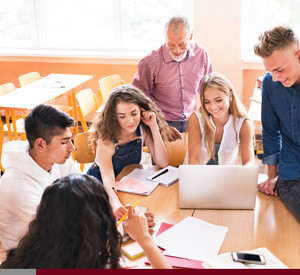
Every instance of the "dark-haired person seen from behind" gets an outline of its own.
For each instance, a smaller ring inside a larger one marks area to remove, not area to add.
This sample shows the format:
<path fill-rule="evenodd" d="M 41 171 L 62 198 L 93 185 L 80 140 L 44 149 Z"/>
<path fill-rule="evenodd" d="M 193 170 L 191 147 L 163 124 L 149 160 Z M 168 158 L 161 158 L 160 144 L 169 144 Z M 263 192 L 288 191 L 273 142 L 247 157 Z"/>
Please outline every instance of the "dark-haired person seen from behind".
<path fill-rule="evenodd" d="M 300 222 L 300 57 L 299 40 L 290 27 L 279 26 L 265 32 L 259 37 L 259 41 L 254 48 L 255 54 L 261 57 L 265 68 L 268 72 L 264 78 L 262 85 L 262 124 L 263 128 L 262 133 L 264 154 L 260 157 L 264 164 L 268 164 L 268 179 L 258 186 L 259 190 L 270 195 L 278 195 L 294 215 Z"/>
<path fill-rule="evenodd" d="M 20 239 L 28 229 L 28 225 L 35 215 L 43 193 L 46 187 L 52 184 L 54 180 L 72 173 L 81 173 L 80 169 L 75 164 L 71 158 L 71 154 L 74 149 L 71 139 L 71 132 L 70 127 L 75 125 L 75 121 L 68 114 L 64 113 L 49 105 L 39 105 L 32 110 L 30 114 L 26 117 L 25 126 L 27 141 L 14 141 L 4 144 L 2 161 L 5 172 L 0 181 L 0 260 L 5 261 L 7 251 L 17 246 Z M 56 220 L 52 222 L 60 222 Z"/>
<path fill-rule="evenodd" d="M 160 48 L 149 53 L 147 56 L 140 60 L 137 66 L 137 72 L 133 79 L 132 84 L 139 88 L 157 104 L 161 108 L 172 131 L 170 132 L 169 139 L 174 140 L 181 137 L 178 132 L 185 132 L 187 128 L 188 120 L 190 116 L 196 109 L 196 95 L 200 93 L 200 86 L 204 76 L 212 72 L 212 67 L 207 53 L 202 47 L 191 41 L 193 37 L 193 31 L 188 19 L 183 16 L 174 16 L 168 20 L 164 27 L 165 42 Z"/>
<path fill-rule="evenodd" d="M 106 192 L 102 184 L 96 179 L 87 175 L 73 174 L 57 180 L 45 190 L 38 208 L 36 218 L 30 223 L 28 231 L 20 242 L 18 247 L 10 251 L 6 260 L 0 268 L 19 268 L 46 269 L 83 268 L 87 269 L 94 268 L 120 268 L 126 266 L 126 262 L 122 261 L 120 249 L 121 245 L 121 236 L 116 227 L 116 221 Z M 171 268 L 167 261 L 151 237 L 148 231 L 147 218 L 142 214 L 136 213 L 132 206 L 127 205 L 128 217 L 124 223 L 124 228 L 129 235 L 138 242 L 143 249 L 153 268 Z"/>

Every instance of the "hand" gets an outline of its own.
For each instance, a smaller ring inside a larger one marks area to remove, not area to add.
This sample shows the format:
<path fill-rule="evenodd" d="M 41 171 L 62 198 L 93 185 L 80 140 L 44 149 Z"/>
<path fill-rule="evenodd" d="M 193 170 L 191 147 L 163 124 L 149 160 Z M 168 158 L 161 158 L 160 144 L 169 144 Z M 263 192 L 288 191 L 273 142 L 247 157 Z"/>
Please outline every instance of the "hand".
<path fill-rule="evenodd" d="M 260 88 L 261 88 L 262 84 L 262 79 L 261 81 L 260 77 L 257 77 L 257 87 Z"/>
<path fill-rule="evenodd" d="M 156 114 L 152 111 L 146 111 L 146 110 L 141 108 L 141 119 L 145 124 L 146 125 L 150 127 L 151 128 L 157 125 L 156 122 Z"/>
<path fill-rule="evenodd" d="M 124 221 L 123 225 L 124 229 L 129 236 L 133 239 L 139 242 L 146 238 L 151 237 L 148 231 L 148 224 L 147 219 L 145 215 L 141 213 L 137 213 L 133 208 L 132 205 L 127 205 L 125 206 L 128 211 L 128 216 L 126 220 Z"/>
<path fill-rule="evenodd" d="M 144 213 L 147 219 L 148 226 L 148 230 L 151 236 L 154 232 L 154 229 L 153 228 L 155 225 L 156 224 L 154 220 L 154 216 L 153 213 L 149 212 L 146 212 Z"/>
<path fill-rule="evenodd" d="M 178 139 L 182 139 L 182 137 L 179 131 L 175 128 L 171 126 L 169 126 L 168 137 L 168 141 L 170 142 L 174 141 Z"/>
<path fill-rule="evenodd" d="M 268 195 L 273 195 L 277 196 L 277 191 L 276 187 L 277 177 L 270 179 L 268 179 L 264 182 L 258 185 L 258 190 Z"/>
<path fill-rule="evenodd" d="M 117 220 L 121 219 L 125 214 L 127 211 L 125 207 L 123 205 L 119 204 L 117 206 L 113 208 L 114 210 L 114 215 Z"/>

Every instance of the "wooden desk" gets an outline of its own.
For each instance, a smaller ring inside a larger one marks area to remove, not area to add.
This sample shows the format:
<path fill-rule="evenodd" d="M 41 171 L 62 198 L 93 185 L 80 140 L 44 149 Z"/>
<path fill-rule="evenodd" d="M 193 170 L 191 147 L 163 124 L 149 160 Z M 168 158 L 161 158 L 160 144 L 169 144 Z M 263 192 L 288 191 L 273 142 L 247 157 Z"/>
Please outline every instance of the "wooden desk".
<path fill-rule="evenodd" d="M 145 206 L 154 214 L 156 222 L 164 222 L 172 224 L 178 223 L 178 222 L 187 217 L 192 215 L 194 211 L 193 209 L 178 209 L 178 182 L 170 186 L 166 187 L 159 185 L 149 196 L 145 196 L 132 194 L 121 192 L 118 193 L 125 204 L 132 204 L 139 199 L 140 201 L 139 206 Z M 117 178 L 117 181 L 129 173 L 135 168 L 151 169 L 154 170 L 153 166 L 139 165 L 129 165 L 125 167 Z"/>
<path fill-rule="evenodd" d="M 51 74 L 47 76 L 22 87 L 2 96 L 1 97 L 0 105 L 0 109 L 8 110 L 13 123 L 14 129 L 14 138 L 17 139 L 16 120 L 15 115 L 15 111 L 17 110 L 21 111 L 33 109 L 36 106 L 43 103 L 46 104 L 54 104 L 56 99 L 62 96 L 66 95 L 68 98 L 68 104 L 73 107 L 72 114 L 77 123 L 76 101 L 75 97 L 76 89 L 79 86 L 92 78 L 94 76 L 88 75 L 60 74 Z"/>
<path fill-rule="evenodd" d="M 246 210 L 196 210 L 193 216 L 218 225 L 228 226 L 229 230 L 227 233 L 219 253 L 229 252 L 236 250 L 247 250 L 262 247 L 266 247 L 285 264 L 290 268 L 300 268 L 300 224 L 296 219 L 284 205 L 279 197 L 269 196 L 257 191 L 257 196 L 256 205 L 254 211 Z"/>
<path fill-rule="evenodd" d="M 226 235 L 220 250 L 220 253 L 228 252 L 236 250 L 247 250 L 262 247 L 266 247 L 285 264 L 290 268 L 300 268 L 300 224 L 296 219 L 284 205 L 278 197 L 269 196 L 257 191 L 257 196 L 256 205 L 254 210 L 223 210 L 179 209 L 178 206 L 178 182 L 169 187 L 158 186 L 149 196 L 142 196 L 119 192 L 119 194 L 125 203 L 134 203 L 137 199 L 141 199 L 140 206 L 146 206 L 154 213 L 156 222 L 165 222 L 174 224 L 189 216 L 193 216 L 216 225 L 227 226 L 229 230 Z M 135 168 L 154 169 L 150 166 L 134 165 L 126 166 L 117 179 L 126 175 Z M 142 263 L 141 259 L 138 263 Z"/>

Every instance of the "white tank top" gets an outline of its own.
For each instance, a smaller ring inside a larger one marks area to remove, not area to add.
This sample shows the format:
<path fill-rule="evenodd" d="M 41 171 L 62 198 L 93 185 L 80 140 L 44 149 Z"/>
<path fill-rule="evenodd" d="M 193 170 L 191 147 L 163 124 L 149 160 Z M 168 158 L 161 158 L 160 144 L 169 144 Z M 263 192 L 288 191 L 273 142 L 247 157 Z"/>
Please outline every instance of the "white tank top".
<path fill-rule="evenodd" d="M 234 124 L 233 117 L 231 114 L 226 124 L 224 125 L 223 130 L 223 134 L 218 154 L 219 165 L 228 165 L 235 164 L 238 156 L 239 147 L 238 145 L 240 141 L 239 136 L 241 127 L 245 119 L 243 118 L 236 118 L 235 126 L 238 138 L 238 144 L 236 141 L 236 134 L 234 128 Z M 204 165 L 210 160 L 210 156 L 209 156 L 205 145 L 204 128 L 204 123 L 202 113 L 198 111 L 193 112 L 197 115 L 202 135 L 201 144 L 201 154 L 200 165 Z M 184 164 L 188 164 L 188 151 L 184 160 Z M 215 128 L 211 115 L 210 120 Z"/>

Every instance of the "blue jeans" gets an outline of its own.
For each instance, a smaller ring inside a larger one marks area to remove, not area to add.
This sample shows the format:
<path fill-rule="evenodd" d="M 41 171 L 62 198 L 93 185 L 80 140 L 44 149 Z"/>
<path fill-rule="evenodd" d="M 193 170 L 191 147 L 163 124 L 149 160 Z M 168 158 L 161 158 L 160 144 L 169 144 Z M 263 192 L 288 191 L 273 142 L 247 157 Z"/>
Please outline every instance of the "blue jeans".
<path fill-rule="evenodd" d="M 278 179 L 276 185 L 277 191 L 279 196 L 283 202 L 289 209 L 297 219 L 299 222 L 300 220 L 300 178 L 296 179 L 298 180 L 286 180 Z"/>
<path fill-rule="evenodd" d="M 126 165 L 131 164 L 139 164 L 141 160 L 142 154 L 142 139 L 138 138 L 138 139 L 132 141 L 126 144 L 122 145 L 115 144 L 115 153 L 112 158 L 112 162 L 115 176 L 116 178 L 118 175 L 123 169 Z M 101 181 L 102 183 L 102 178 L 99 167 L 95 162 L 89 169 L 87 172 L 87 174 L 95 177 Z"/>
<path fill-rule="evenodd" d="M 184 121 L 165 121 L 167 122 L 169 126 L 171 126 L 175 128 L 181 133 L 186 132 L 188 125 L 188 120 Z"/>

